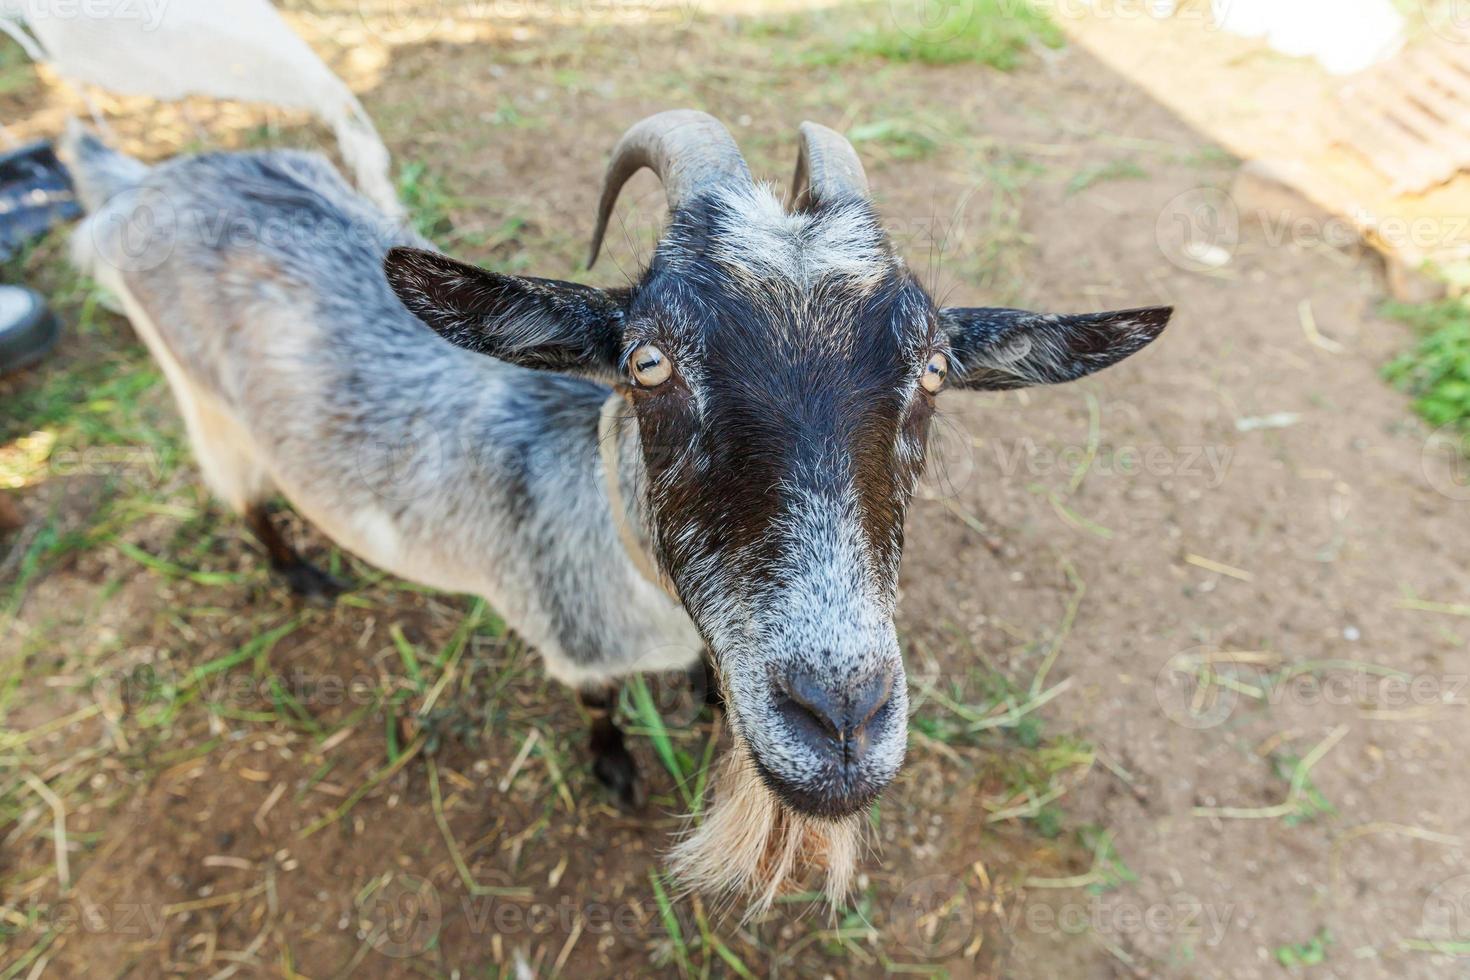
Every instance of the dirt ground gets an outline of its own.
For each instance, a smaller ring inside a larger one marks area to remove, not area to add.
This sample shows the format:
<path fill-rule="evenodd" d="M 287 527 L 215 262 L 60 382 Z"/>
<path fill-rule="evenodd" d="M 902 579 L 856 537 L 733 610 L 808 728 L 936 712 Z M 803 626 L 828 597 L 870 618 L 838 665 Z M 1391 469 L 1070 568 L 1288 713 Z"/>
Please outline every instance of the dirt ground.
<path fill-rule="evenodd" d="M 0 540 L 4 625 L 0 640 L 0 976 L 505 976 L 518 960 L 537 975 L 1176 977 L 1470 977 L 1470 770 L 1465 765 L 1470 626 L 1464 555 L 1470 488 L 1378 370 L 1409 336 L 1377 313 L 1384 290 L 1375 260 L 1245 216 L 1211 265 L 1181 256 L 1181 236 L 1230 183 L 1238 164 L 1081 50 L 1036 48 L 1010 73 L 968 63 L 939 67 L 840 54 L 843 32 L 885 11 L 594 14 L 565 21 L 526 3 L 458 19 L 324 3 L 299 5 L 292 19 L 354 85 L 400 165 L 423 164 L 408 194 L 451 251 L 496 267 L 612 283 L 646 251 L 660 220 L 657 184 L 638 177 L 606 266 L 579 271 L 606 152 L 626 124 L 661 107 L 699 105 L 728 121 L 759 175 L 789 178 L 797 123 L 809 117 L 856 133 L 881 209 L 910 260 L 951 303 L 1077 310 L 1173 303 L 1175 321 L 1159 343 L 1116 369 L 1067 388 L 946 397 L 934 469 L 910 514 L 899 613 L 914 706 L 908 766 L 876 810 L 875 849 L 850 908 L 830 919 L 815 895 L 795 895 L 762 920 L 743 924 L 712 896 L 678 896 L 662 858 L 688 801 L 646 737 L 635 748 L 653 791 L 648 813 L 631 818 L 610 807 L 589 774 L 580 713 L 488 609 L 382 578 L 298 523 L 297 538 L 361 585 L 331 610 L 296 605 L 265 573 L 249 537 L 198 488 L 166 391 L 127 328 L 63 271 L 61 240 L 48 241 L 19 269 L 56 293 L 73 329 L 45 368 L 0 383 L 0 460 L 30 453 L 32 434 L 63 426 L 80 448 L 15 492 L 24 523 Z M 157 158 L 203 132 L 232 145 L 316 138 L 308 127 L 203 111 L 131 114 L 105 101 L 125 146 Z M 72 99 L 46 75 L 0 100 L 18 136 L 54 132 Z M 714 731 L 675 684 L 651 682 L 672 742 L 697 770 Z M 80 408 L 47 400 L 74 381 Z"/>

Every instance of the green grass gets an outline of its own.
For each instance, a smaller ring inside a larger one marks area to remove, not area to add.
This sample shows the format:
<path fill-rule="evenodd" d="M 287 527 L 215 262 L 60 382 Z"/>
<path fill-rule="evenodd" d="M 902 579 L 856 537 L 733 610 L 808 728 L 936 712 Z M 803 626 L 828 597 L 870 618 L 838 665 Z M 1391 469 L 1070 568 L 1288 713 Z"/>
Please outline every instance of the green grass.
<path fill-rule="evenodd" d="M 1284 944 L 1274 950 L 1277 961 L 1286 968 L 1320 965 L 1327 957 L 1327 950 L 1332 941 L 1332 937 L 1325 928 L 1303 944 Z"/>
<path fill-rule="evenodd" d="M 643 675 L 633 675 L 624 685 L 631 698 L 634 716 L 641 728 L 646 732 L 658 758 L 674 778 L 688 808 L 692 808 L 693 802 L 686 789 L 694 763 L 689 756 L 676 750 Z"/>
<path fill-rule="evenodd" d="M 1113 833 L 1110 829 L 1095 827 L 1084 827 L 1079 832 L 1080 842 L 1093 853 L 1094 859 L 1091 875 L 1096 879 L 1085 887 L 1090 894 L 1098 895 L 1138 881 L 1137 875 L 1125 862 L 1117 851 Z"/>
<path fill-rule="evenodd" d="M 408 211 L 415 230 L 432 241 L 440 242 L 454 230 L 450 213 L 456 202 L 454 195 L 449 191 L 441 178 L 420 161 L 409 161 L 401 167 L 397 182 L 399 196 Z"/>
<path fill-rule="evenodd" d="M 466 224 L 456 222 L 455 215 L 495 214 L 502 209 L 502 202 L 487 198 L 466 197 L 452 191 L 443 177 L 420 161 L 410 161 L 401 166 L 397 180 L 398 194 L 416 231 L 446 251 L 492 252 L 489 263 L 497 272 L 519 272 L 528 259 L 523 250 L 517 249 L 510 254 L 504 254 L 507 247 L 517 245 L 527 225 L 526 218 L 514 214 L 504 215 L 485 223 L 469 218 Z"/>
<path fill-rule="evenodd" d="M 1066 190 L 1068 196 L 1077 194 L 1096 184 L 1109 181 L 1142 179 L 1147 177 L 1147 172 L 1133 160 L 1119 160 L 1107 162 L 1086 168 L 1075 175 L 1068 183 Z"/>
<path fill-rule="evenodd" d="M 1322 793 L 1309 776 L 1296 776 L 1304 760 L 1291 753 L 1279 753 L 1270 757 L 1274 772 L 1277 777 L 1300 787 L 1292 798 L 1295 808 L 1282 818 L 1289 827 L 1310 822 L 1318 818 L 1335 815 L 1337 811 Z"/>
<path fill-rule="evenodd" d="M 8 407 L 7 418 L 0 425 L 0 441 L 8 441 L 25 434 L 24 430 L 51 430 L 56 437 L 56 448 L 81 449 L 102 446 L 151 446 L 161 451 L 172 445 L 159 431 L 146 395 L 163 381 L 160 372 L 142 356 L 136 358 L 125 352 L 119 357 L 105 357 L 90 363 L 79 363 L 45 373 L 37 384 L 19 390 Z"/>
<path fill-rule="evenodd" d="M 860 148 L 866 143 L 873 143 L 884 147 L 896 158 L 902 160 L 920 159 L 929 156 L 939 147 L 939 141 L 908 121 L 901 119 L 884 119 L 855 126 L 846 134 L 851 141 Z"/>
<path fill-rule="evenodd" d="M 67 520 L 56 513 L 57 498 L 35 534 L 25 543 L 14 576 L 0 586 L 0 620 L 16 613 L 30 585 L 65 555 L 106 545 L 119 531 L 149 513 L 172 506 L 166 498 L 169 479 L 185 457 L 180 429 L 161 374 L 122 318 L 106 312 L 100 287 L 76 272 L 65 258 L 68 229 L 57 229 L 0 266 L 0 279 L 28 284 L 44 293 L 64 325 L 60 346 L 34 369 L 6 378 L 0 396 L 0 491 L 37 487 L 46 482 L 75 481 L 86 490 L 86 499 L 71 502 Z M 140 562 L 153 558 L 143 552 Z"/>
<path fill-rule="evenodd" d="M 911 731 L 921 738 L 955 747 L 983 748 L 985 753 L 975 772 L 991 799 L 984 803 L 990 823 L 1014 819 L 1024 822 L 1038 836 L 1050 840 L 1063 836 L 1067 814 L 1060 802 L 1079 776 L 1095 763 L 1094 747 L 1073 734 L 1049 735 L 1040 717 L 1032 712 L 1043 702 L 995 671 L 973 670 L 969 677 L 935 685 L 924 693 L 924 702 L 910 719 Z"/>
<path fill-rule="evenodd" d="M 0 33 L 0 96 L 19 95 L 30 91 L 39 85 L 35 69 L 22 48 L 12 39 Z"/>
<path fill-rule="evenodd" d="M 106 313 L 101 306 L 105 295 L 96 284 L 77 273 L 65 259 L 68 229 L 58 229 L 0 267 L 0 280 L 26 283 L 44 293 L 64 324 L 62 346 L 34 369 L 7 380 L 6 411 L 0 418 L 0 448 L 35 432 L 45 433 L 53 463 L 61 451 L 81 451 L 103 447 L 131 447 L 146 451 L 147 461 L 171 470 L 179 445 L 172 404 L 162 391 L 162 375 L 122 318 Z M 20 474 L 6 470 L 16 461 L 0 453 L 0 485 L 19 485 Z M 115 464 L 121 461 L 116 454 L 100 453 L 92 463 Z"/>
<path fill-rule="evenodd" d="M 1006 71 L 1013 70 L 1036 44 L 1056 49 L 1063 44 L 1063 34 L 1047 15 L 1027 0 L 956 0 L 950 3 L 928 3 L 923 0 L 898 0 L 881 6 L 881 22 L 825 56 L 824 60 L 841 61 L 857 56 L 877 57 L 892 62 L 914 62 L 931 65 L 975 63 Z"/>
<path fill-rule="evenodd" d="M 1462 300 L 1447 300 L 1439 303 L 1422 305 L 1388 303 L 1383 312 L 1412 325 L 1420 335 L 1417 344 L 1387 365 L 1383 371 L 1387 379 L 1414 396 L 1413 409 L 1428 422 L 1436 427 L 1450 425 L 1470 436 L 1470 306 Z"/>
<path fill-rule="evenodd" d="M 671 959 L 676 963 L 682 976 L 691 976 L 691 967 L 688 950 L 674 906 L 657 872 L 650 869 L 649 878 L 662 923 L 669 937 L 669 951 Z"/>

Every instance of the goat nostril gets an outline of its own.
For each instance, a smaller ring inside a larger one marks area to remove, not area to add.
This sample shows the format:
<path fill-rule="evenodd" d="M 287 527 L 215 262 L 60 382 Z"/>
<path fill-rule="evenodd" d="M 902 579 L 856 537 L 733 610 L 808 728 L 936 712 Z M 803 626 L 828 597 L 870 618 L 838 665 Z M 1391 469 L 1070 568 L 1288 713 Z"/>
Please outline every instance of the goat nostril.
<path fill-rule="evenodd" d="M 790 702 L 812 720 L 827 735 L 842 741 L 858 736 L 889 700 L 892 692 L 893 671 L 886 670 L 857 682 L 839 679 L 838 683 L 823 683 L 810 673 L 796 670 L 786 674 L 784 691 Z"/>
<path fill-rule="evenodd" d="M 811 675 L 804 672 L 793 672 L 787 675 L 784 687 L 787 696 L 793 704 L 804 711 L 826 734 L 839 739 L 843 737 L 841 702 L 831 696 L 831 692 Z"/>
<path fill-rule="evenodd" d="M 873 718 L 891 698 L 894 675 L 891 670 L 882 670 L 878 675 L 867 679 L 855 690 L 851 711 L 854 731 L 862 731 Z"/>

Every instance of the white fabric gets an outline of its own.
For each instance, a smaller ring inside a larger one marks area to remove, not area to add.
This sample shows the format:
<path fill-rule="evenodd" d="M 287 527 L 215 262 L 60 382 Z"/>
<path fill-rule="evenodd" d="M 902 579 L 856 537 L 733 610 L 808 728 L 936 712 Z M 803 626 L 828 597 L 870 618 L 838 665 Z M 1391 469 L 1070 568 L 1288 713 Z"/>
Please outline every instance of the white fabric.
<path fill-rule="evenodd" d="M 1216 26 L 1244 37 L 1263 37 L 1270 47 L 1291 57 L 1314 57 L 1329 73 L 1341 75 L 1361 71 L 1397 52 L 1404 42 L 1404 19 L 1389 0 L 1212 0 Z"/>
<path fill-rule="evenodd" d="M 123 93 L 175 100 L 190 95 L 266 103 L 309 111 L 331 125 L 360 189 L 394 219 L 402 214 L 391 180 L 389 153 L 358 100 L 265 0 L 116 0 L 104 3 L 93 0 L 0 0 L 0 14 L 25 21 L 45 52 L 45 58 L 65 78 Z"/>

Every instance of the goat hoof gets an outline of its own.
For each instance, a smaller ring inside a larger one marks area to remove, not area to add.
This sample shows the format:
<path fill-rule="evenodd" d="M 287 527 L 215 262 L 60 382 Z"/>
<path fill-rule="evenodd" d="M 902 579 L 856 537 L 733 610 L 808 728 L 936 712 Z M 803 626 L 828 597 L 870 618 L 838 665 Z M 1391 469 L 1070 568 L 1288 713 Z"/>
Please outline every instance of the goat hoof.
<path fill-rule="evenodd" d="M 646 789 L 639 775 L 636 762 L 625 748 L 619 746 L 597 754 L 594 763 L 594 773 L 599 783 L 611 793 L 619 808 L 625 811 L 636 811 L 642 809 L 646 801 Z"/>
<path fill-rule="evenodd" d="M 310 564 L 304 562 L 280 570 L 290 591 L 296 596 L 308 601 L 330 606 L 341 594 L 350 590 L 349 584 L 338 578 Z"/>

